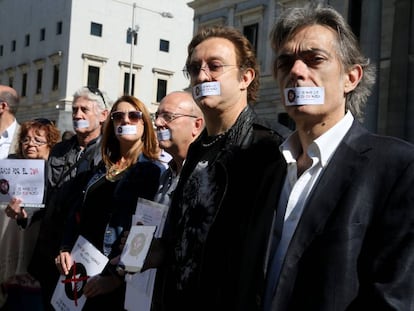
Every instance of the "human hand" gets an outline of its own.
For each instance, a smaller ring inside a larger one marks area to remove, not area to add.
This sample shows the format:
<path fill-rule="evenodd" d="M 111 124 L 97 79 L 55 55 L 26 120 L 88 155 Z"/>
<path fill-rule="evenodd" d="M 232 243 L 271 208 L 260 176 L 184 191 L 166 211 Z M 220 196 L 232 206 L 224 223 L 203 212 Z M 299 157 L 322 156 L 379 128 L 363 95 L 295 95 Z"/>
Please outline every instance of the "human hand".
<path fill-rule="evenodd" d="M 60 252 L 60 253 L 55 259 L 55 263 L 57 268 L 62 275 L 66 275 L 69 273 L 71 266 L 72 268 L 73 262 L 70 253 L 65 251 L 66 252 Z"/>
<path fill-rule="evenodd" d="M 119 247 L 120 250 L 122 251 L 126 243 L 128 237 L 129 231 L 125 231 L 124 230 L 123 235 L 120 240 Z"/>
<path fill-rule="evenodd" d="M 117 288 L 122 284 L 122 280 L 117 277 L 112 275 L 104 276 L 99 275 L 95 275 L 89 279 L 84 288 L 84 295 L 88 298 L 94 297 L 98 295 L 102 295 L 113 291 Z"/>
<path fill-rule="evenodd" d="M 119 264 L 121 255 L 119 255 L 115 257 L 110 260 L 110 264 L 114 266 L 118 265 Z"/>
<path fill-rule="evenodd" d="M 27 213 L 21 205 L 22 201 L 21 199 L 14 197 L 10 200 L 10 201 L 5 210 L 6 215 L 11 218 L 16 220 L 21 219 L 27 218 L 28 217 Z"/>
<path fill-rule="evenodd" d="M 162 242 L 162 238 L 153 238 L 151 244 L 150 248 L 147 254 L 143 267 L 141 271 L 144 271 L 151 268 L 156 268 L 160 266 L 164 260 L 165 256 L 165 247 Z"/>

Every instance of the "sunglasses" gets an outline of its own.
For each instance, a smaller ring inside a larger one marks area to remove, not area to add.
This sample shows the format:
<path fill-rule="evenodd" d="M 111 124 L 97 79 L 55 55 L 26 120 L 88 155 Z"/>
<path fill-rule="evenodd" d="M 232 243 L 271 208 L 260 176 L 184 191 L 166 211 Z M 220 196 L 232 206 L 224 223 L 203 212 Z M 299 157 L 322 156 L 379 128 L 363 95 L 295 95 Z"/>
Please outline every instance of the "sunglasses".
<path fill-rule="evenodd" d="M 86 86 L 87 89 L 92 93 L 101 97 L 103 101 L 105 107 L 107 106 L 106 103 L 106 102 L 102 93 L 98 88 L 90 86 Z"/>
<path fill-rule="evenodd" d="M 54 125 L 54 122 L 48 119 L 44 118 L 36 118 L 32 120 L 43 125 Z"/>
<path fill-rule="evenodd" d="M 186 78 L 189 79 L 195 79 L 200 73 L 200 71 L 205 71 L 203 72 L 212 78 L 216 78 L 225 72 L 224 68 L 227 67 L 237 66 L 239 65 L 223 64 L 214 61 L 206 63 L 203 67 L 201 64 L 197 63 L 191 63 L 187 65 L 183 71 Z"/>
<path fill-rule="evenodd" d="M 115 121 L 122 121 L 124 120 L 126 115 L 127 115 L 129 120 L 133 122 L 138 122 L 138 120 L 142 119 L 142 112 L 140 111 L 130 111 L 126 112 L 120 111 L 116 111 L 111 113 L 111 119 Z"/>

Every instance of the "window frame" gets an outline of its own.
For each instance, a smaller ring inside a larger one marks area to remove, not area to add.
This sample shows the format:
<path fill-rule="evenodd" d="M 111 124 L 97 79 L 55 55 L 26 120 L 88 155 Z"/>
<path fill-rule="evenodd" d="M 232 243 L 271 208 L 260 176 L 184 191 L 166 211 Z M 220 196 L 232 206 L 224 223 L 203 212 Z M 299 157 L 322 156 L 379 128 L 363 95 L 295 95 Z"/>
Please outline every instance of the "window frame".
<path fill-rule="evenodd" d="M 102 37 L 103 31 L 103 25 L 100 23 L 95 22 L 91 22 L 90 29 L 90 34 L 91 36 Z"/>
<path fill-rule="evenodd" d="M 169 40 L 161 39 L 160 38 L 159 49 L 160 51 L 164 52 L 169 53 L 170 47 L 170 42 Z"/>

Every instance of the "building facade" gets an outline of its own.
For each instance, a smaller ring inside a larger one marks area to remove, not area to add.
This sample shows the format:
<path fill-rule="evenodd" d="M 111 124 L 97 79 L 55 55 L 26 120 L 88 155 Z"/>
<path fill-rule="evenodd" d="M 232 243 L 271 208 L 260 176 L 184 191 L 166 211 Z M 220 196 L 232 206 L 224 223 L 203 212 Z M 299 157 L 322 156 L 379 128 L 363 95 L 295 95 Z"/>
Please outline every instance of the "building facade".
<path fill-rule="evenodd" d="M 187 52 L 186 48 L 193 34 L 202 26 L 214 24 L 231 25 L 241 30 L 248 37 L 255 47 L 261 70 L 261 85 L 259 98 L 255 108 L 260 115 L 276 119 L 293 127 L 280 102 L 280 95 L 271 73 L 273 56 L 269 43 L 270 31 L 280 12 L 289 6 L 297 6 L 309 1 L 325 2 L 333 6 L 347 18 L 360 40 L 361 48 L 377 67 L 378 79 L 368 103 L 363 122 L 370 130 L 382 134 L 395 136 L 414 142 L 414 31 L 414 0 L 194 0 L 87 0 L 0 0 L 0 83 L 13 86 L 23 96 L 17 116 L 20 121 L 40 116 L 53 119 L 62 130 L 71 129 L 71 102 L 74 91 L 81 86 L 90 85 L 105 90 L 112 100 L 125 93 L 131 93 L 143 101 L 151 112 L 155 111 L 160 98 L 168 92 L 185 88 L 189 85 L 182 72 Z"/>
<path fill-rule="evenodd" d="M 187 45 L 193 35 L 193 11 L 187 4 L 187 0 L 87 0 L 0 0 L 0 83 L 14 87 L 22 97 L 17 116 L 20 122 L 36 117 L 45 117 L 55 121 L 61 130 L 72 129 L 71 112 L 72 95 L 80 87 L 89 85 L 101 89 L 113 100 L 124 94 L 133 94 L 145 103 L 151 112 L 155 112 L 160 99 L 169 91 L 185 89 L 189 84 L 182 72 L 185 61 Z"/>
<path fill-rule="evenodd" d="M 327 3 L 335 8 L 346 17 L 359 39 L 362 50 L 377 67 L 377 81 L 367 105 L 363 122 L 367 128 L 377 133 L 396 136 L 414 143 L 414 6 L 414 0 L 384 0 L 380 1 L 366 0 L 247 0 L 195 0 L 188 4 L 194 11 L 194 31 L 205 25 L 219 24 L 233 26 L 241 30 L 249 39 L 255 47 L 260 66 L 260 95 L 255 108 L 258 113 L 267 117 L 276 118 L 283 123 L 293 127 L 280 102 L 280 93 L 275 83 L 271 73 L 273 57 L 269 42 L 269 35 L 275 20 L 284 9 L 293 6 L 300 6 L 310 1 Z"/>

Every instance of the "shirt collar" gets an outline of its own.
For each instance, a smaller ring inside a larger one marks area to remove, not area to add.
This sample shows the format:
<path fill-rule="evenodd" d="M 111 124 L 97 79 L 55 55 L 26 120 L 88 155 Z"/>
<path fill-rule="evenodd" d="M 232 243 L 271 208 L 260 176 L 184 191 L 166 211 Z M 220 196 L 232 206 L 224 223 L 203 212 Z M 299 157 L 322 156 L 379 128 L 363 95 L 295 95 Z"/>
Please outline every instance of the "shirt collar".
<path fill-rule="evenodd" d="M 280 146 L 279 148 L 285 159 L 288 164 L 295 162 L 300 153 L 301 149 L 299 138 L 297 132 L 297 130 L 290 135 L 288 137 Z"/>
<path fill-rule="evenodd" d="M 325 133 L 319 137 L 314 141 L 320 151 L 321 155 L 321 165 L 325 166 L 350 128 L 352 125 L 354 118 L 351 112 L 349 110 L 341 120 Z"/>
<path fill-rule="evenodd" d="M 322 167 L 325 166 L 352 125 L 354 118 L 351 112 L 349 110 L 342 119 L 330 129 L 312 142 L 308 149 L 308 154 L 311 158 L 316 156 L 320 159 Z M 280 150 L 288 164 L 296 161 L 301 151 L 301 147 L 297 132 L 295 130 L 280 146 Z"/>
<path fill-rule="evenodd" d="M 13 139 L 13 135 L 16 130 L 17 124 L 17 122 L 15 118 L 14 120 L 11 124 L 1 135 L 2 138 L 6 139 L 11 140 Z"/>

